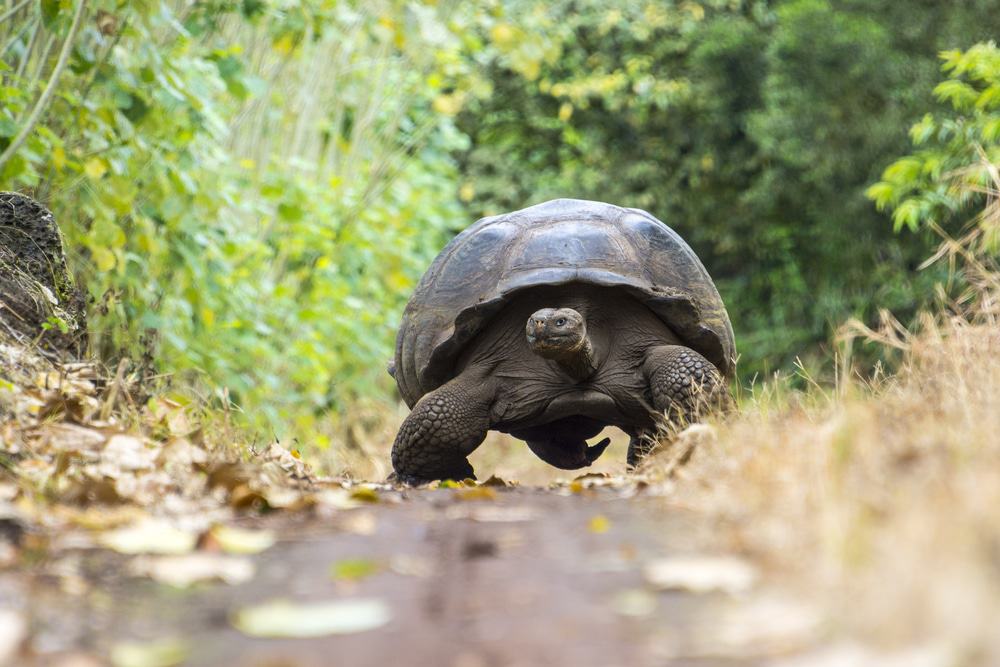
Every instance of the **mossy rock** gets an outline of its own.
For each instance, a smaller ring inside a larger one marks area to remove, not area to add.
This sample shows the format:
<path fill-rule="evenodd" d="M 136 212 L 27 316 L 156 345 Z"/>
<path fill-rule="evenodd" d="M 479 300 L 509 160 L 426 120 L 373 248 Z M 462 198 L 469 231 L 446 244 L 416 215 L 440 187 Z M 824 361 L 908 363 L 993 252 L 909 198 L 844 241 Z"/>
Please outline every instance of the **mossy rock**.
<path fill-rule="evenodd" d="M 37 346 L 45 351 L 65 357 L 79 357 L 84 353 L 86 345 L 86 322 L 83 296 L 76 288 L 68 272 L 60 233 L 53 215 L 43 206 L 29 197 L 12 192 L 0 192 L 0 339 L 25 346 Z"/>

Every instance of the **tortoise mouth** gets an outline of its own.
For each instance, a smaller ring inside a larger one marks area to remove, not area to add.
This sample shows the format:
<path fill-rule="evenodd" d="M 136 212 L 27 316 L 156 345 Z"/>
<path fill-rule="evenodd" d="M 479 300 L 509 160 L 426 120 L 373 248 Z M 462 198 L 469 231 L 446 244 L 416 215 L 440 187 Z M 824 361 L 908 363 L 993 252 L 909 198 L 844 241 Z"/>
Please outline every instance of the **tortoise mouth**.
<path fill-rule="evenodd" d="M 536 335 L 532 333 L 527 333 L 526 338 L 533 350 L 538 351 L 555 351 L 572 352 L 580 347 L 580 342 L 573 340 L 578 337 L 571 333 L 547 333 L 543 335 Z"/>

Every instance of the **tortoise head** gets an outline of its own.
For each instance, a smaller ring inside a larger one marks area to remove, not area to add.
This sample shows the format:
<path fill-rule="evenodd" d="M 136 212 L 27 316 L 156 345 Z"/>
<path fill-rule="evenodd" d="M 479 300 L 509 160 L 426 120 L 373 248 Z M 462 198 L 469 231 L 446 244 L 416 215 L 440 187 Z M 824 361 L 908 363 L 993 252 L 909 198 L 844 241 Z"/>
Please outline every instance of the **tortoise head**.
<path fill-rule="evenodd" d="M 564 359 L 580 353 L 588 344 L 585 318 L 578 312 L 570 308 L 544 308 L 533 313 L 529 318 L 526 325 L 526 335 L 529 346 L 533 352 L 547 359 Z"/>

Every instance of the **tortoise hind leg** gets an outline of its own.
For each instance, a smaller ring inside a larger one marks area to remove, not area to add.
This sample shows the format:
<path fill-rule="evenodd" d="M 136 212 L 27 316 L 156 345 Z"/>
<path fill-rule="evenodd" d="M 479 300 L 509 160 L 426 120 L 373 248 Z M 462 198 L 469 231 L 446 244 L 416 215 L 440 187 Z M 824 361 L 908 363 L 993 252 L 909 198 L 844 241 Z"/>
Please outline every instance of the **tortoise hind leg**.
<path fill-rule="evenodd" d="M 692 349 L 677 345 L 655 346 L 647 351 L 642 370 L 648 384 L 655 409 L 666 417 L 673 427 L 694 423 L 706 408 L 723 402 L 727 396 L 723 379 L 715 366 L 704 357 Z M 633 468 L 656 447 L 656 440 L 639 431 L 632 436 L 629 446 L 627 464 Z"/>
<path fill-rule="evenodd" d="M 658 443 L 655 438 L 649 432 L 643 431 L 638 431 L 631 434 L 627 452 L 627 467 L 631 470 L 637 468 L 644 458 L 655 449 Z"/>
<path fill-rule="evenodd" d="M 480 379 L 463 374 L 421 398 L 401 426 L 393 444 L 391 456 L 396 480 L 408 484 L 417 484 L 439 479 L 460 479 L 474 478 L 474 472 L 466 457 L 483 442 L 489 428 L 489 409 L 493 399 L 493 390 Z"/>

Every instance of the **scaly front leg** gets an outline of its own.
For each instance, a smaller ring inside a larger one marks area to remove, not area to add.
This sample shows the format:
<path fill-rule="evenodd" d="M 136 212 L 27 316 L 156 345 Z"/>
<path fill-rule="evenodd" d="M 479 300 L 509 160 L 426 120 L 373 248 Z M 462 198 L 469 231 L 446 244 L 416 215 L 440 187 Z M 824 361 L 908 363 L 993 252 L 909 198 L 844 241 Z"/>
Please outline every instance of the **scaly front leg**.
<path fill-rule="evenodd" d="M 647 352 L 643 366 L 643 371 L 649 386 L 655 409 L 665 415 L 673 426 L 684 425 L 694 422 L 705 409 L 723 403 L 727 396 L 724 381 L 717 368 L 703 356 L 688 347 L 674 345 L 665 345 L 652 348 Z M 656 443 L 638 434 L 633 436 L 629 446 L 628 465 L 635 468 L 654 447 Z"/>
<path fill-rule="evenodd" d="M 405 484 L 419 484 L 434 480 L 474 478 L 474 472 L 466 457 L 483 442 L 490 425 L 488 412 L 494 396 L 492 384 L 470 374 L 463 374 L 421 398 L 401 426 L 394 442 L 391 457 L 396 479 Z"/>

